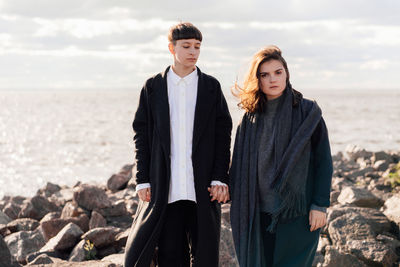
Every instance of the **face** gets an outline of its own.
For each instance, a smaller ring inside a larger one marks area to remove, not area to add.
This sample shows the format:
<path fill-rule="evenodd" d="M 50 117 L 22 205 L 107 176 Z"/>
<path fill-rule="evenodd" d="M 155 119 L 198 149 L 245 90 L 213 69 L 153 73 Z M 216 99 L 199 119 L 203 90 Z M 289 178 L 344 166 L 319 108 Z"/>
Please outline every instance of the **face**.
<path fill-rule="evenodd" d="M 259 80 L 260 88 L 265 95 L 266 95 L 268 100 L 271 100 L 281 96 L 286 86 L 286 82 L 287 76 L 285 69 L 283 65 L 280 61 L 276 60 L 270 60 L 260 65 L 259 72 Z"/>
<path fill-rule="evenodd" d="M 185 68 L 193 68 L 195 65 L 198 59 L 200 52 L 201 41 L 194 39 L 180 39 L 182 40 L 177 40 L 175 46 L 171 43 L 169 44 L 169 48 L 170 52 L 174 55 L 174 62 L 175 64 Z"/>

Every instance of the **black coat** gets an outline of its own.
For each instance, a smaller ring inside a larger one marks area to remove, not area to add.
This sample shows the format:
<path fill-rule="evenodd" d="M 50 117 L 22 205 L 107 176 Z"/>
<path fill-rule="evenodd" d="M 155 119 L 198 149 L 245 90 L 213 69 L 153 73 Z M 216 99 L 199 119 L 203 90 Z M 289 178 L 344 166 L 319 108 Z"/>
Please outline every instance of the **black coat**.
<path fill-rule="evenodd" d="M 126 246 L 124 267 L 143 266 L 149 267 L 163 223 L 168 198 L 170 179 L 170 127 L 169 106 L 167 88 L 167 77 L 168 67 L 165 71 L 147 80 L 141 92 L 138 108 L 133 123 L 133 128 L 135 132 L 136 160 L 137 166 L 136 183 L 151 183 L 151 202 L 140 201 Z M 194 266 L 218 266 L 221 213 L 220 206 L 216 201 L 211 202 L 208 189 L 212 180 L 218 180 L 227 184 L 229 178 L 228 173 L 230 158 L 230 149 L 232 122 L 228 108 L 219 83 L 216 79 L 203 73 L 197 68 L 199 78 L 193 132 L 192 158 L 198 217 L 198 240 Z"/>

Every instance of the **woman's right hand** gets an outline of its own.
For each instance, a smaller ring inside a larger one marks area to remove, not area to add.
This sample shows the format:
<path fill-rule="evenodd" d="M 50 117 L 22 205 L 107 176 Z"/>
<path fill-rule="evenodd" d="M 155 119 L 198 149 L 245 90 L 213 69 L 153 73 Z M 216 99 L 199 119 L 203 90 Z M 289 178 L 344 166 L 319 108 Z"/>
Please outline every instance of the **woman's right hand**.
<path fill-rule="evenodd" d="M 137 191 L 139 198 L 143 201 L 150 202 L 151 196 L 151 189 L 149 188 L 143 188 L 145 189 L 138 190 L 138 193 Z"/>

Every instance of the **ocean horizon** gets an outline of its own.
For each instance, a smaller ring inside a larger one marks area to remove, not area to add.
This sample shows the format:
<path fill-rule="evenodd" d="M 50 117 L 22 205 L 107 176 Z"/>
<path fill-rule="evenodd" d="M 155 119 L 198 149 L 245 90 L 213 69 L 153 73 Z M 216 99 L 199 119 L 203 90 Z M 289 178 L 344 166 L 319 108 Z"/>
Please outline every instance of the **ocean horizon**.
<path fill-rule="evenodd" d="M 21 90 L 14 91 L 0 90 L 0 199 L 5 195 L 15 195 L 32 196 L 48 182 L 70 186 L 74 185 L 77 181 L 92 183 L 103 183 L 123 166 L 134 162 L 133 134 L 131 125 L 138 101 L 139 90 L 87 90 L 55 91 Z M 371 151 L 391 150 L 400 151 L 400 90 L 391 89 L 383 90 L 318 90 L 303 90 L 304 97 L 316 100 L 322 110 L 328 129 L 333 154 L 345 150 L 348 145 L 356 145 Z M 237 108 L 237 100 L 226 87 L 224 92 L 228 102 L 234 125 L 232 137 L 243 112 Z"/>

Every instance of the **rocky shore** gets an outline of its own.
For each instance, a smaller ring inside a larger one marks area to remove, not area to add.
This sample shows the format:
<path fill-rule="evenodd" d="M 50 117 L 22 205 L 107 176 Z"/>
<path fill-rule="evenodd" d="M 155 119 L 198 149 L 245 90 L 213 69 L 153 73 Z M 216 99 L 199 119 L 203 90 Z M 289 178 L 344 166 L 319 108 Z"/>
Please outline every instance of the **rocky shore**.
<path fill-rule="evenodd" d="M 124 248 L 139 201 L 134 190 L 135 186 L 131 178 L 136 166 L 126 164 L 120 171 L 109 178 L 106 185 L 83 184 L 79 183 L 71 188 L 50 183 L 38 191 L 34 197 L 30 198 L 19 196 L 5 196 L 0 202 L 0 267 L 10 267 L 26 265 L 45 266 L 90 266 L 103 267 L 122 266 Z M 345 152 L 334 155 L 334 173 L 331 196 L 331 206 L 328 210 L 328 224 L 322 231 L 313 266 L 326 267 L 343 266 L 400 266 L 400 152 L 372 152 L 350 145 Z M 222 206 L 222 221 L 220 251 L 220 266 L 237 266 L 229 221 L 229 203 Z"/>

